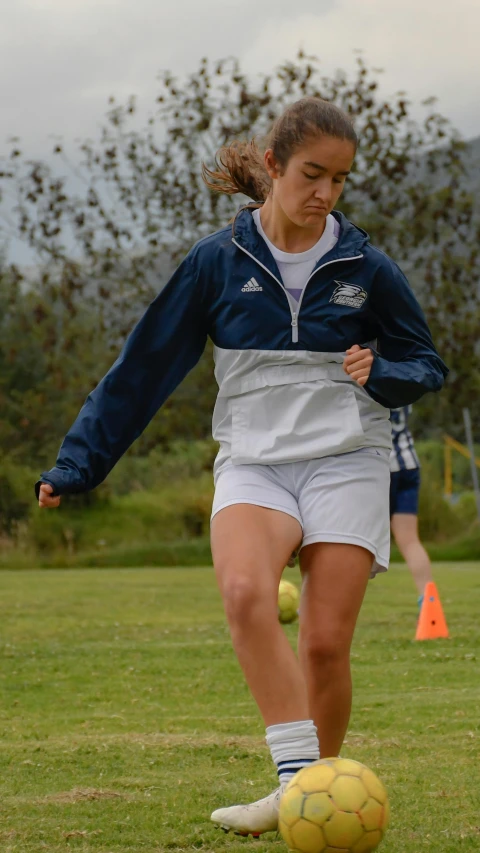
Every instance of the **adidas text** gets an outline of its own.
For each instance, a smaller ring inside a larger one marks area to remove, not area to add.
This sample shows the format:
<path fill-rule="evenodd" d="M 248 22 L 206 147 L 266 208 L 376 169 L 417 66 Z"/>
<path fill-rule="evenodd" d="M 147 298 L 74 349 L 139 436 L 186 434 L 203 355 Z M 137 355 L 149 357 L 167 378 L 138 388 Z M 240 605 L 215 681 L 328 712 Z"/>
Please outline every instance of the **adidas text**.
<path fill-rule="evenodd" d="M 258 283 L 255 278 L 252 277 L 242 288 L 242 292 L 259 292 L 264 290 Z"/>

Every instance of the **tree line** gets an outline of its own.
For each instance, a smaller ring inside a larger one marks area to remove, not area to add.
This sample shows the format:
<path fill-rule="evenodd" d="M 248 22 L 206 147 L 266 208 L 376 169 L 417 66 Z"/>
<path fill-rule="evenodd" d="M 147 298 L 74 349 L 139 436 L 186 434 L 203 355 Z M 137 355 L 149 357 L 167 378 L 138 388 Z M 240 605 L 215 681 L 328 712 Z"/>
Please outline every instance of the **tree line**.
<path fill-rule="evenodd" d="M 385 100 L 379 93 L 378 75 L 359 57 L 354 74 L 324 75 L 319 58 L 299 53 L 294 62 L 285 62 L 269 74 L 251 76 L 236 60 L 202 61 L 194 73 L 180 80 L 167 71 L 160 76 L 158 95 L 144 126 L 140 126 L 136 101 L 110 102 L 100 137 L 82 142 L 73 154 L 57 141 L 49 158 L 33 161 L 15 139 L 0 166 L 0 212 L 4 246 L 11 240 L 24 245 L 36 262 L 27 271 L 4 256 L 0 263 L 0 461 L 40 468 L 52 464 L 59 443 L 87 394 L 113 362 L 128 331 L 186 251 L 201 236 L 225 225 L 243 200 L 210 193 L 201 180 L 201 162 L 211 165 L 217 148 L 234 139 L 256 136 L 260 140 L 283 106 L 305 95 L 321 96 L 344 108 L 354 119 L 361 146 L 339 207 L 351 220 L 369 232 L 372 242 L 393 256 L 406 271 L 423 306 L 439 350 L 452 371 L 442 394 L 428 397 L 416 406 L 416 427 L 422 435 L 437 435 L 445 430 L 461 437 L 461 407 L 468 404 L 476 424 L 480 421 L 480 379 L 477 367 L 480 324 L 480 226 L 476 203 L 464 179 L 464 144 L 453 126 L 436 110 L 434 98 L 424 103 L 424 118 L 414 120 L 409 98 L 401 92 Z M 144 456 L 157 446 L 167 448 L 173 439 L 201 439 L 209 434 L 215 391 L 210 348 L 202 361 L 162 409 L 132 452 Z"/>

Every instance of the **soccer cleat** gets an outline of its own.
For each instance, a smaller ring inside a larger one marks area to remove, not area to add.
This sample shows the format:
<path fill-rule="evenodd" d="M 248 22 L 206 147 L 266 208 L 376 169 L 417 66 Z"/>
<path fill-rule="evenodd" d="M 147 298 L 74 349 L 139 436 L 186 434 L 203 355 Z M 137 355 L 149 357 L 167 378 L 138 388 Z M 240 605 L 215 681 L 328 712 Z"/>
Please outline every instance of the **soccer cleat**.
<path fill-rule="evenodd" d="M 266 797 L 248 805 L 239 805 L 215 810 L 211 816 L 211 820 L 220 828 L 226 832 L 233 831 L 236 835 L 257 837 L 266 832 L 278 830 L 278 816 L 280 800 L 286 785 L 282 785 Z"/>

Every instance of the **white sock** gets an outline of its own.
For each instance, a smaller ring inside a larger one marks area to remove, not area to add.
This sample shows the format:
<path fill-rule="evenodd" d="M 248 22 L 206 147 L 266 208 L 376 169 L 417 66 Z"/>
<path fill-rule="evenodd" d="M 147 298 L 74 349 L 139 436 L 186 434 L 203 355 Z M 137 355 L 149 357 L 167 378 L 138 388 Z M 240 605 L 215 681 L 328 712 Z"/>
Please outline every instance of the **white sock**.
<path fill-rule="evenodd" d="M 269 726 L 266 730 L 266 742 L 270 749 L 273 760 L 276 765 L 280 783 L 285 784 L 303 767 L 319 759 L 320 755 L 317 731 L 312 719 Z"/>

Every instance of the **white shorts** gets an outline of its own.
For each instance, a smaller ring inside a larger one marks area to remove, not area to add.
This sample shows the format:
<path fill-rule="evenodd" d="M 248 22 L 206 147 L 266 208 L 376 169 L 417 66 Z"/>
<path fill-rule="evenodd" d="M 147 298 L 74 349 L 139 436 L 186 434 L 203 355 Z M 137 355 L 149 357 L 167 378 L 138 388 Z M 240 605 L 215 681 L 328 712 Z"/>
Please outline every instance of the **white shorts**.
<path fill-rule="evenodd" d="M 281 511 L 297 519 L 303 530 L 302 547 L 317 542 L 334 542 L 358 545 L 370 551 L 375 557 L 371 576 L 388 568 L 390 549 L 389 491 L 390 487 L 389 451 L 367 447 L 349 453 L 312 460 L 274 465 L 248 464 L 234 465 L 230 462 L 224 464 L 216 474 L 212 517 L 226 506 L 247 503 Z"/>

